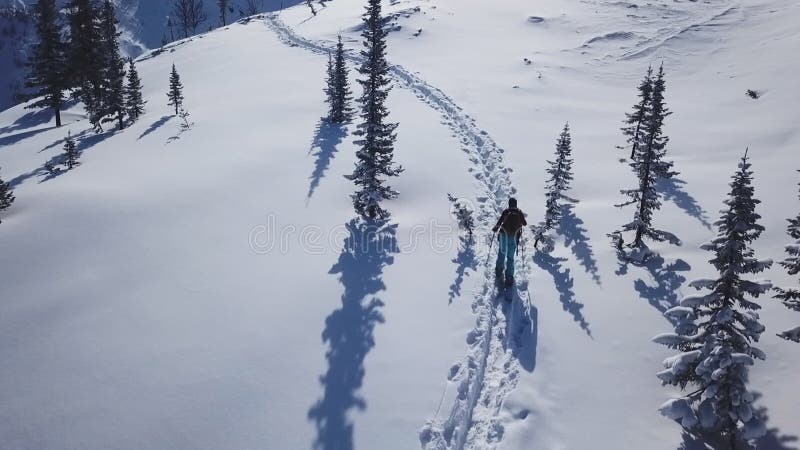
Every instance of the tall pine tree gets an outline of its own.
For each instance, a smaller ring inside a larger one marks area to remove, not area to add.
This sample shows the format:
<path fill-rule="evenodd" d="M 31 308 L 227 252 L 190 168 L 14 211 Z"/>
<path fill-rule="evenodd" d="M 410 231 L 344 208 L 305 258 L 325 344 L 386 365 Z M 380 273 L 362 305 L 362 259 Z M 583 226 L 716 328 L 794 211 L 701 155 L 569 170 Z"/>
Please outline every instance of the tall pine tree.
<path fill-rule="evenodd" d="M 94 0 L 69 0 L 66 5 L 70 34 L 67 70 L 69 84 L 73 88 L 73 96 L 83 102 L 91 123 L 98 128 L 103 115 L 104 95 L 105 62 L 103 56 L 103 49 L 98 12 Z"/>
<path fill-rule="evenodd" d="M 652 222 L 654 211 L 660 209 L 661 204 L 660 195 L 657 189 L 659 179 L 668 179 L 678 174 L 672 170 L 673 162 L 664 160 L 668 137 L 663 135 L 663 129 L 664 119 L 672 113 L 666 108 L 664 94 L 666 86 L 662 64 L 653 83 L 652 96 L 644 116 L 642 124 L 643 128 L 634 159 L 629 163 L 640 180 L 637 188 L 620 191 L 631 199 L 616 206 L 621 207 L 632 205 L 636 206 L 633 220 L 622 227 L 622 231 L 632 231 L 636 233 L 631 245 L 636 248 L 643 246 L 643 239 L 647 238 L 659 242 L 667 241 L 680 246 L 680 240 L 671 233 L 654 228 Z"/>
<path fill-rule="evenodd" d="M 125 106 L 126 112 L 132 121 L 136 121 L 144 112 L 144 106 L 146 102 L 143 100 L 142 93 L 142 86 L 133 59 L 129 57 L 129 67 L 127 73 L 127 83 L 125 87 Z"/>
<path fill-rule="evenodd" d="M 794 276 L 800 274 L 800 213 L 794 218 L 789 219 L 789 224 L 787 228 L 788 235 L 795 241 L 793 244 L 787 245 L 785 249 L 788 257 L 779 264 L 786 269 L 789 274 Z M 795 311 L 800 311 L 800 287 L 792 287 L 790 288 L 775 288 L 776 293 L 775 298 L 779 299 L 787 307 Z M 800 326 L 796 328 L 780 333 L 779 336 L 795 342 L 800 342 Z"/>
<path fill-rule="evenodd" d="M 341 35 L 339 35 L 333 65 L 333 103 L 331 106 L 330 120 L 336 123 L 344 123 L 349 122 L 352 118 L 352 108 L 349 106 L 352 99 L 352 94 L 349 86 L 348 77 L 348 71 L 345 59 L 343 45 Z"/>
<path fill-rule="evenodd" d="M 569 125 L 566 123 L 557 141 L 556 150 L 556 158 L 552 161 L 547 161 L 550 166 L 547 170 L 549 178 L 546 184 L 546 209 L 544 225 L 546 231 L 551 229 L 557 225 L 561 219 L 562 205 L 562 200 L 573 200 L 565 197 L 564 192 L 570 188 L 570 183 L 573 179 L 572 170 L 573 161 L 571 157 L 571 139 Z"/>
<path fill-rule="evenodd" d="M 355 143 L 361 147 L 356 154 L 357 160 L 354 172 L 346 177 L 355 183 L 358 189 L 352 196 L 354 208 L 358 214 L 367 219 L 384 219 L 389 217 L 389 212 L 381 206 L 382 201 L 396 198 L 399 194 L 386 184 L 385 178 L 397 176 L 403 171 L 402 167 L 396 166 L 393 161 L 396 123 L 387 123 L 389 112 L 385 104 L 390 88 L 390 83 L 386 58 L 386 41 L 387 31 L 382 27 L 381 0 L 368 0 L 363 17 L 364 27 L 362 34 L 364 48 L 361 52 L 363 60 L 358 72 L 364 77 L 358 81 L 364 90 L 359 100 L 362 121 L 355 134 L 362 137 Z"/>
<path fill-rule="evenodd" d="M 4 211 L 11 206 L 15 199 L 9 184 L 0 178 L 0 212 Z M 2 223 L 1 219 L 0 223 Z"/>
<path fill-rule="evenodd" d="M 39 40 L 34 46 L 31 58 L 29 62 L 30 73 L 26 81 L 26 87 L 36 88 L 35 95 L 41 98 L 30 105 L 26 108 L 38 108 L 47 107 L 53 110 L 57 127 L 61 127 L 61 110 L 64 99 L 64 91 L 67 87 L 65 68 L 66 61 L 64 53 L 66 48 L 62 39 L 61 28 L 58 19 L 58 11 L 55 0 L 39 0 L 33 7 L 35 25 Z"/>
<path fill-rule="evenodd" d="M 623 134 L 627 137 L 627 141 L 631 146 L 631 154 L 630 158 L 633 159 L 643 138 L 642 133 L 644 130 L 642 126 L 646 117 L 648 110 L 651 106 L 651 102 L 653 89 L 652 70 L 652 66 L 649 66 L 645 77 L 638 87 L 639 95 L 639 102 L 635 104 L 631 113 L 626 113 L 625 127 L 622 128 Z"/>
<path fill-rule="evenodd" d="M 183 85 L 182 84 L 174 63 L 173 63 L 169 81 L 170 83 L 169 91 L 167 94 L 169 101 L 167 105 L 174 106 L 176 115 L 179 115 L 183 102 L 184 98 L 182 93 L 183 89 Z"/>
<path fill-rule="evenodd" d="M 769 268 L 773 261 L 756 259 L 751 245 L 761 234 L 764 229 L 757 221 L 761 218 L 754 210 L 760 201 L 754 198 L 751 167 L 746 152 L 730 182 L 731 190 L 725 203 L 727 208 L 721 211 L 721 219 L 714 224 L 718 230 L 716 238 L 701 247 L 715 254 L 709 262 L 718 270 L 718 278 L 693 281 L 690 285 L 699 290 L 706 289 L 708 293 L 684 297 L 679 305 L 664 313 L 678 320 L 675 331 L 657 336 L 652 340 L 681 352 L 663 361 L 666 369 L 657 374 L 662 383 L 686 388 L 687 384 L 697 389 L 686 396 L 666 402 L 661 408 L 662 414 L 680 422 L 686 429 L 720 434 L 735 449 L 737 441 L 757 439 L 765 433 L 765 427 L 752 405 L 754 398 L 747 388 L 749 367 L 758 359 L 765 360 L 765 354 L 751 344 L 758 341 L 764 329 L 756 312 L 761 307 L 749 297 L 757 297 L 771 290 L 771 283 L 745 279 L 743 275 L 759 273 Z"/>
<path fill-rule="evenodd" d="M 105 78 L 104 82 L 105 92 L 103 96 L 103 116 L 109 116 L 105 121 L 117 121 L 119 130 L 124 129 L 125 99 L 125 88 L 124 84 L 125 78 L 124 63 L 119 50 L 118 38 L 120 34 L 117 30 L 116 26 L 118 22 L 115 16 L 114 6 L 110 0 L 104 0 L 100 16 Z"/>

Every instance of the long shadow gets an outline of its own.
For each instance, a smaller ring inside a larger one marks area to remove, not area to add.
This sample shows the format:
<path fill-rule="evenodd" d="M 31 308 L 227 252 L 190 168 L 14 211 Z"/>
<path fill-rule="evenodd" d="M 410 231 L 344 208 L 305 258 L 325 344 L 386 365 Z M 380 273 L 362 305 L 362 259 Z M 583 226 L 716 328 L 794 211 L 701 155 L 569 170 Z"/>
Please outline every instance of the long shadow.
<path fill-rule="evenodd" d="M 54 121 L 54 112 L 49 108 L 35 109 L 23 115 L 18 118 L 10 125 L 0 128 L 0 134 L 9 133 L 15 131 L 45 124 Z"/>
<path fill-rule="evenodd" d="M 680 288 L 687 279 L 678 272 L 687 272 L 691 270 L 690 265 L 682 259 L 678 259 L 667 264 L 663 257 L 653 251 L 650 257 L 642 264 L 655 284 L 649 284 L 644 278 L 635 280 L 634 287 L 641 297 L 662 314 L 671 308 L 678 305 Z M 674 323 L 676 319 L 666 318 Z"/>
<path fill-rule="evenodd" d="M 19 117 L 10 125 L 0 128 L 0 135 L 53 122 L 55 128 L 55 121 L 54 112 L 49 108 L 37 108 Z M 62 116 L 65 111 L 75 106 L 78 102 L 77 100 L 68 98 L 64 100 L 62 107 Z"/>
<path fill-rule="evenodd" d="M 45 182 L 64 174 L 69 171 L 62 171 L 55 173 L 49 173 L 45 168 L 47 164 L 59 165 L 65 162 L 66 157 L 63 153 L 59 153 L 50 158 L 45 164 L 29 172 L 21 174 L 9 181 L 10 186 L 14 187 L 37 175 L 43 177 L 39 182 Z M 115 128 L 103 132 L 97 133 L 90 130 L 85 130 L 73 137 L 76 143 L 76 147 L 79 157 L 87 150 L 114 135 L 119 131 Z M 56 147 L 58 144 L 66 141 L 66 136 L 49 145 L 45 149 Z"/>
<path fill-rule="evenodd" d="M 707 212 L 702 208 L 695 198 L 685 191 L 684 186 L 688 183 L 678 178 L 673 177 L 668 179 L 660 178 L 657 184 L 657 188 L 663 197 L 664 200 L 673 202 L 679 208 L 691 217 L 699 221 L 702 225 L 708 229 L 712 228 L 708 218 Z"/>
<path fill-rule="evenodd" d="M 41 128 L 29 131 L 22 132 L 8 136 L 0 137 L 0 147 L 9 146 L 17 143 L 21 141 L 39 134 L 57 128 L 54 126 L 49 127 Z"/>
<path fill-rule="evenodd" d="M 174 116 L 170 115 L 168 116 L 163 116 L 148 127 L 136 140 L 140 140 L 146 136 L 150 134 L 168 122 Z"/>
<path fill-rule="evenodd" d="M 563 310 L 571 314 L 574 320 L 589 337 L 592 337 L 588 322 L 583 315 L 582 310 L 585 306 L 576 300 L 573 288 L 574 284 L 574 280 L 571 275 L 569 268 L 563 269 L 561 264 L 567 260 L 566 258 L 556 258 L 542 252 L 536 252 L 533 258 L 534 262 L 541 268 L 549 273 L 552 277 L 556 288 L 559 293 L 559 299 L 562 304 Z"/>
<path fill-rule="evenodd" d="M 310 154 L 316 149 L 318 150 L 312 154 L 316 158 L 313 172 L 310 177 L 310 182 L 306 200 L 310 200 L 329 166 L 337 150 L 337 147 L 347 135 L 347 131 L 344 125 L 331 122 L 322 117 L 317 124 L 315 129 L 315 133 L 311 147 Z"/>
<path fill-rule="evenodd" d="M 537 354 L 538 338 L 538 310 L 533 304 L 526 301 L 525 297 L 530 298 L 527 281 L 522 281 L 520 285 L 513 288 L 511 303 L 503 301 L 503 313 L 507 319 L 505 335 L 507 341 L 506 346 L 511 348 L 512 354 L 526 371 L 531 372 L 535 370 Z M 526 292 L 527 296 L 522 296 L 520 292 Z"/>
<path fill-rule="evenodd" d="M 557 233 L 561 234 L 565 240 L 565 246 L 569 247 L 580 264 L 599 286 L 601 283 L 597 263 L 588 236 L 586 235 L 587 231 L 583 226 L 584 222 L 574 214 L 574 206 L 570 204 L 562 205 L 562 216 L 557 229 Z"/>
<path fill-rule="evenodd" d="M 452 304 L 454 298 L 461 295 L 461 287 L 468 271 L 476 271 L 478 265 L 475 252 L 473 240 L 466 236 L 461 236 L 459 239 L 460 244 L 458 253 L 452 262 L 457 264 L 456 273 L 456 277 L 449 289 L 449 304 Z"/>
<path fill-rule="evenodd" d="M 393 263 L 394 259 L 392 255 L 399 252 L 396 239 L 397 225 L 390 225 L 383 222 L 367 222 L 353 220 L 345 225 L 349 233 L 337 263 L 331 268 L 329 273 L 338 275 L 344 290 L 341 300 L 342 305 L 327 317 L 321 340 L 329 345 L 326 357 L 328 364 L 327 372 L 319 378 L 325 393 L 308 411 L 308 418 L 316 423 L 316 435 L 313 448 L 323 450 L 348 450 L 353 448 L 353 423 L 350 417 L 351 409 L 365 410 L 367 403 L 358 393 L 365 375 L 364 360 L 374 345 L 374 330 L 377 324 L 385 322 L 381 310 L 384 304 L 375 294 L 386 289 L 382 279 L 383 269 Z"/>
<path fill-rule="evenodd" d="M 766 434 L 755 442 L 755 446 L 744 442 L 738 442 L 734 450 L 798 450 L 797 446 L 800 441 L 799 437 L 795 435 L 784 434 L 779 429 L 767 427 Z M 683 431 L 683 441 L 677 450 L 731 450 L 731 446 L 729 442 L 720 438 L 718 434 L 691 433 Z M 768 409 L 762 405 L 756 405 L 754 413 L 767 425 L 769 422 Z M 752 392 L 754 397 L 754 404 L 763 396 L 758 392 Z"/>
<path fill-rule="evenodd" d="M 790 435 L 782 433 L 778 428 L 767 428 L 767 434 L 758 440 L 756 447 L 759 450 L 798 450 L 799 437 L 795 435 Z M 766 424 L 769 424 L 769 418 L 768 409 L 762 404 L 757 406 L 756 413 Z M 757 402 L 764 395 L 758 392 L 753 392 L 754 402 Z"/>

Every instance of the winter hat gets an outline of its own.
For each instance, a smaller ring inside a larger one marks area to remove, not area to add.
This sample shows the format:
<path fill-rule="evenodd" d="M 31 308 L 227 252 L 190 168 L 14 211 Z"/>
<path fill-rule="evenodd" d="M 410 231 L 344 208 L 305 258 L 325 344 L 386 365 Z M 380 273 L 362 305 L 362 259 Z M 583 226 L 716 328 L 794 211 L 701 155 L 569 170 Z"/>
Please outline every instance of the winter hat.
<path fill-rule="evenodd" d="M 515 198 L 511 197 L 510 199 L 509 197 L 508 203 L 510 208 L 516 208 L 517 206 L 517 201 Z"/>

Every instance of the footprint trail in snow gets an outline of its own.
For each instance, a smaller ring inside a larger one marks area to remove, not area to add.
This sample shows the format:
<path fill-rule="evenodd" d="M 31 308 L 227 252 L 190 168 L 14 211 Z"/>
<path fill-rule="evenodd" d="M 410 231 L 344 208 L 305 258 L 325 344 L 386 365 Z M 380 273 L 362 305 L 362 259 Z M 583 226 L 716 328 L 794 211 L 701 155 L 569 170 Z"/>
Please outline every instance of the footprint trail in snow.
<path fill-rule="evenodd" d="M 448 385 L 443 397 L 447 410 L 436 412 L 420 431 L 420 440 L 423 450 L 452 450 L 493 448 L 503 439 L 504 429 L 500 414 L 504 401 L 517 385 L 520 369 L 532 371 L 535 364 L 536 316 L 528 290 L 529 262 L 523 258 L 518 271 L 513 301 L 510 305 L 497 298 L 493 270 L 490 266 L 484 267 L 481 285 L 474 297 L 471 306 L 476 318 L 475 326 L 467 335 L 467 353 L 461 361 L 453 366 L 448 377 Z M 447 95 L 415 74 L 399 65 L 392 65 L 389 70 L 396 84 L 408 90 L 442 116 L 443 121 L 452 131 L 469 157 L 473 174 L 479 183 L 476 199 L 476 223 L 479 230 L 489 230 L 504 207 L 506 199 L 515 192 L 510 179 L 511 170 L 506 167 L 502 157 L 503 151 L 486 132 Z M 265 23 L 283 43 L 325 56 L 334 50 L 334 43 L 313 41 L 300 36 L 282 22 L 277 14 L 265 14 Z M 360 54 L 350 51 L 345 56 L 351 63 L 360 64 L 363 60 Z M 489 255 L 487 247 L 476 250 L 477 261 L 485 261 Z"/>

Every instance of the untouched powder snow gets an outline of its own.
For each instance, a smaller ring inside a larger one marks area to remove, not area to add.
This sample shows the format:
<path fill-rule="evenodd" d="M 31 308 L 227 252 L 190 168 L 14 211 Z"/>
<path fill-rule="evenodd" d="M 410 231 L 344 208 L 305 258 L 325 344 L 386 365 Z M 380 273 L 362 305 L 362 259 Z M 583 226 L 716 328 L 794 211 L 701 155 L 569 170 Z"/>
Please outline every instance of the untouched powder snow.
<path fill-rule="evenodd" d="M 346 43 L 352 79 L 359 57 L 362 1 L 334 0 L 313 16 L 303 4 L 170 45 L 163 53 L 145 53 L 137 64 L 145 90 L 147 114 L 127 130 L 92 134 L 80 104 L 63 113 L 65 126 L 56 130 L 49 114 L 16 107 L 0 113 L 0 176 L 14 185 L 17 198 L 0 223 L 0 448 L 475 449 L 703 449 L 658 410 L 679 392 L 660 386 L 657 376 L 670 353 L 650 339 L 673 330 L 666 313 L 691 291 L 689 280 L 715 275 L 699 245 L 709 239 L 737 160 L 749 145 L 765 235 L 755 244 L 758 255 L 780 259 L 788 242 L 784 219 L 796 215 L 800 138 L 796 117 L 800 6 L 788 0 L 693 2 L 539 1 L 416 0 L 388 2 L 391 120 L 399 122 L 396 160 L 407 170 L 391 183 L 402 195 L 388 204 L 393 219 L 376 232 L 355 221 L 350 201 L 355 126 L 335 127 L 322 122 L 325 62 L 338 32 Z M 683 240 L 682 247 L 651 245 L 654 255 L 643 265 L 621 265 L 606 235 L 630 219 L 631 210 L 618 210 L 619 190 L 634 185 L 619 129 L 647 66 L 663 62 L 667 73 L 668 152 L 681 176 L 663 189 L 666 201 L 654 221 Z M 534 253 L 530 241 L 517 261 L 519 283 L 511 305 L 498 300 L 493 281 L 488 231 L 510 195 L 516 195 L 531 224 L 544 214 L 545 168 L 565 121 L 572 130 L 575 181 L 568 195 L 579 201 L 562 220 L 552 254 Z M 776 300 L 761 297 L 766 360 L 753 366 L 750 379 L 769 430 L 758 449 L 798 448 L 800 347 L 775 336 L 800 322 Z M 446 193 L 468 199 L 476 212 L 476 247 L 460 248 Z M 182 133 L 165 100 L 171 64 L 181 73 L 192 129 Z M 47 180 L 41 166 L 60 152 L 68 130 L 78 139 L 82 164 L 72 171 Z M 775 266 L 764 278 L 787 287 L 797 282 Z M 748 88 L 764 93 L 755 101 L 744 94 Z"/>

